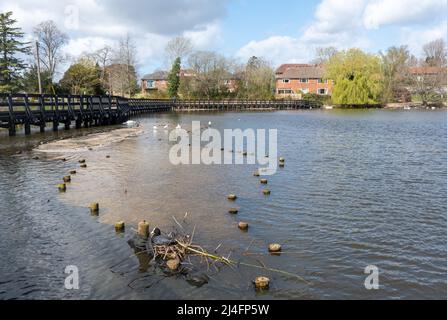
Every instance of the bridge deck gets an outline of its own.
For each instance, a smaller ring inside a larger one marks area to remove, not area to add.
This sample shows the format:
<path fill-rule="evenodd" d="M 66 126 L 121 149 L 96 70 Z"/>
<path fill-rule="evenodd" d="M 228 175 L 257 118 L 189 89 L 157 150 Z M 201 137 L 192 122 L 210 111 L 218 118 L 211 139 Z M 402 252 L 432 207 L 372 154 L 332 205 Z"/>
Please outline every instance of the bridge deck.
<path fill-rule="evenodd" d="M 53 130 L 58 130 L 60 124 L 64 124 L 66 129 L 70 128 L 71 123 L 75 122 L 77 128 L 94 125 L 109 125 L 123 122 L 133 115 L 141 113 L 158 112 L 171 110 L 180 111 L 205 110 L 225 111 L 238 110 L 272 110 L 305 109 L 317 108 L 322 107 L 318 103 L 300 100 L 286 101 L 249 101 L 231 100 L 227 101 L 177 100 L 128 99 L 114 96 L 92 96 L 58 95 L 16 94 L 0 94 L 0 127 L 9 129 L 10 136 L 16 134 L 16 125 L 24 125 L 26 134 L 31 134 L 31 125 L 40 127 L 41 132 L 44 132 L 47 123 L 53 123 Z"/>

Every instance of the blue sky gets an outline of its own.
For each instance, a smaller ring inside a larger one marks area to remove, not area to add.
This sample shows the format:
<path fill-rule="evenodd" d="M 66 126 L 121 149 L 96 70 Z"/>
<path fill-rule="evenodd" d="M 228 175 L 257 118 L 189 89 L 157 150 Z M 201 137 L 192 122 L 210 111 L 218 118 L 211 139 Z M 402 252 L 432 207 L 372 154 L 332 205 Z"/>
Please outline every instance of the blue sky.
<path fill-rule="evenodd" d="M 415 55 L 420 55 L 422 44 L 438 38 L 447 39 L 447 0 L 312 0 L 308 1 L 286 0 L 95 0 L 16 0 L 0 2 L 0 11 L 12 11 L 20 26 L 30 35 L 34 26 L 44 20 L 54 20 L 59 27 L 70 36 L 70 40 L 63 50 L 73 60 L 85 53 L 94 51 L 107 44 L 116 47 L 117 40 L 129 34 L 133 37 L 138 53 L 138 71 L 143 74 L 165 66 L 164 47 L 171 38 L 181 35 L 190 38 L 197 50 L 214 50 L 243 62 L 253 55 L 264 57 L 275 66 L 285 63 L 311 61 L 317 47 L 334 46 L 340 49 L 357 47 L 370 52 L 377 52 L 393 45 L 407 44 Z"/>

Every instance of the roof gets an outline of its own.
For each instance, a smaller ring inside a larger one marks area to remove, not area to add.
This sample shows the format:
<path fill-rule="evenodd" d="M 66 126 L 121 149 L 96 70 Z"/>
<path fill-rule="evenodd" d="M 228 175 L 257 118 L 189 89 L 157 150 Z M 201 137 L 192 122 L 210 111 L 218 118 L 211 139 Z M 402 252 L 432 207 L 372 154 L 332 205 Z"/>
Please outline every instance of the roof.
<path fill-rule="evenodd" d="M 447 68 L 435 67 L 412 67 L 414 68 L 410 68 L 410 73 L 416 75 L 437 75 L 443 73 L 447 73 Z"/>
<path fill-rule="evenodd" d="M 286 71 L 291 68 L 295 68 L 309 66 L 308 64 L 283 64 L 276 70 L 276 74 L 282 74 Z"/>
<path fill-rule="evenodd" d="M 280 79 L 299 79 L 303 78 L 308 79 L 320 79 L 324 77 L 324 68 L 320 66 L 304 65 L 299 65 L 297 66 L 289 67 L 285 69 L 282 73 L 277 73 L 277 78 Z"/>
<path fill-rule="evenodd" d="M 143 76 L 142 80 L 167 80 L 168 76 L 168 72 L 162 71 L 157 71 L 151 74 L 146 74 L 148 75 Z"/>

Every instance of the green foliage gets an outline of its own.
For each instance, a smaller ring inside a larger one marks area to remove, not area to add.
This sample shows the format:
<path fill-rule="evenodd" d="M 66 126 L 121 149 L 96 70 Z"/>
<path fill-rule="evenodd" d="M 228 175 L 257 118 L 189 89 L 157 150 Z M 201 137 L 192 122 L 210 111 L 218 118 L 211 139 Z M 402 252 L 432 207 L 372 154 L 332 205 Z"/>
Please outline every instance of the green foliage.
<path fill-rule="evenodd" d="M 318 102 L 324 104 L 330 104 L 331 102 L 331 97 L 327 95 L 321 95 L 313 93 L 308 93 L 310 94 L 303 94 L 302 97 L 303 100 Z"/>
<path fill-rule="evenodd" d="M 39 91 L 38 81 L 37 66 L 33 65 L 23 74 L 23 78 L 22 82 L 23 86 L 23 90 L 28 93 L 38 93 Z M 52 83 L 49 71 L 41 71 L 42 92 L 48 94 L 53 94 L 54 87 Z"/>
<path fill-rule="evenodd" d="M 19 58 L 20 55 L 26 55 L 30 53 L 30 49 L 28 43 L 20 41 L 24 36 L 24 34 L 19 27 L 14 27 L 17 21 L 11 18 L 13 12 L 8 12 L 4 13 L 0 13 L 0 92 L 16 92 L 20 90 L 22 85 L 21 82 L 21 75 L 26 66 L 22 59 Z"/>
<path fill-rule="evenodd" d="M 177 98 L 179 90 L 180 84 L 181 61 L 181 58 L 176 58 L 174 62 L 170 73 L 168 76 L 168 94 L 170 98 Z"/>
<path fill-rule="evenodd" d="M 70 66 L 64 75 L 60 82 L 62 89 L 68 91 L 72 94 L 101 94 L 100 83 L 101 83 L 99 71 L 97 67 L 94 62 L 86 58 L 82 58 L 76 63 Z"/>
<path fill-rule="evenodd" d="M 381 82 L 382 78 L 380 60 L 377 56 L 365 53 L 358 49 L 349 49 L 351 50 L 341 52 L 332 57 L 326 65 L 326 73 L 325 77 L 328 79 L 333 79 L 335 82 L 332 95 L 332 102 L 339 105 L 354 105 L 377 104 L 379 103 L 382 90 L 382 86 Z"/>

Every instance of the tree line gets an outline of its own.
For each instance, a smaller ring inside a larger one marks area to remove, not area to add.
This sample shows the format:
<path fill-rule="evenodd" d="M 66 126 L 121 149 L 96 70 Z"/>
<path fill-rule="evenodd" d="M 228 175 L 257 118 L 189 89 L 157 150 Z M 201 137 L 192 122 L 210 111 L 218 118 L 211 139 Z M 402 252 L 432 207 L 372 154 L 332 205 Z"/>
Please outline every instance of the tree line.
<path fill-rule="evenodd" d="M 331 98 L 331 103 L 342 105 L 383 104 L 399 101 L 404 94 L 412 95 L 413 99 L 419 100 L 425 105 L 429 103 L 439 103 L 445 101 L 447 94 L 447 45 L 443 39 L 438 39 L 423 45 L 423 57 L 418 58 L 411 54 L 408 46 L 394 46 L 377 54 L 366 53 L 358 49 L 351 49 L 340 52 L 333 48 L 320 49 L 316 63 L 324 64 L 326 71 L 325 78 L 334 80 L 334 86 Z"/>
<path fill-rule="evenodd" d="M 16 26 L 17 22 L 12 16 L 12 12 L 0 13 L 0 92 L 39 92 L 38 70 L 40 69 L 41 87 L 42 92 L 56 94 L 115 94 L 125 96 L 141 95 L 138 85 L 136 53 L 135 44 L 130 36 L 124 37 L 112 46 L 105 46 L 97 51 L 83 54 L 75 59 L 63 74 L 58 74 L 60 68 L 70 62 L 70 57 L 65 55 L 63 49 L 69 40 L 68 36 L 59 29 L 53 21 L 45 21 L 35 26 L 33 33 L 36 43 L 24 42 L 25 34 Z M 325 78 L 335 81 L 329 103 L 340 104 L 376 104 L 398 101 L 401 93 L 406 91 L 424 103 L 441 101 L 445 99 L 445 90 L 447 83 L 447 47 L 444 40 L 439 39 L 423 45 L 423 57 L 417 58 L 412 54 L 407 46 L 393 47 L 377 54 L 367 53 L 359 49 L 352 49 L 340 51 L 333 47 L 317 49 L 313 64 L 325 66 Z M 184 37 L 177 37 L 169 41 L 165 49 L 166 65 L 170 71 L 168 77 L 168 90 L 145 94 L 148 98 L 178 98 L 191 99 L 195 98 L 218 99 L 232 98 L 245 99 L 275 99 L 275 71 L 271 63 L 260 57 L 252 57 L 245 64 L 215 52 L 195 50 L 190 40 Z"/>

